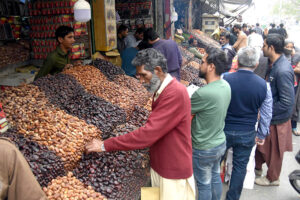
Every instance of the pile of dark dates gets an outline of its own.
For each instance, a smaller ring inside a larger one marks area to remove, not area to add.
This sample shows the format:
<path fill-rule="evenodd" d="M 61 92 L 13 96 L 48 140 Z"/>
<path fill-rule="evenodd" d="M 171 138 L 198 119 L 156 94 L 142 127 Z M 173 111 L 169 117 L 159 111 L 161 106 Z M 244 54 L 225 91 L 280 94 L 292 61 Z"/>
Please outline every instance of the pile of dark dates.
<path fill-rule="evenodd" d="M 40 78 L 34 82 L 46 95 L 50 102 L 68 113 L 86 121 L 88 124 L 92 124 L 99 128 L 103 132 L 112 131 L 117 125 L 125 123 L 126 119 L 126 112 L 119 107 L 108 102 L 101 98 L 91 94 L 85 91 L 84 87 L 77 82 L 75 78 L 69 75 L 65 74 L 58 74 L 53 76 L 48 76 Z"/>
<path fill-rule="evenodd" d="M 64 164 L 62 160 L 55 153 L 51 151 L 45 146 L 39 144 L 33 141 L 29 138 L 26 138 L 22 135 L 18 134 L 16 128 L 11 128 L 5 133 L 0 135 L 2 137 L 10 138 L 9 139 L 14 142 L 24 156 L 28 163 L 33 173 L 38 181 L 42 187 L 47 186 L 49 182 L 57 177 L 66 175 L 64 168 Z"/>
<path fill-rule="evenodd" d="M 124 69 L 123 71 L 122 68 L 114 65 L 112 63 L 105 60 L 99 59 L 98 59 L 93 62 L 93 65 L 99 69 L 108 79 L 112 81 L 114 80 L 116 76 L 121 75 L 125 75 Z"/>
<path fill-rule="evenodd" d="M 195 68 L 190 66 L 187 66 L 182 68 L 180 74 L 181 72 L 181 79 L 186 81 L 191 82 L 195 79 L 198 78 L 199 72 L 200 71 Z"/>
<path fill-rule="evenodd" d="M 95 153 L 88 155 L 84 155 L 80 161 L 77 168 L 73 170 L 74 175 L 83 183 L 87 185 L 92 186 L 94 190 L 102 194 L 110 199 L 132 199 L 127 193 L 134 188 L 135 185 L 140 188 L 142 184 L 144 186 L 149 178 L 147 176 L 147 172 L 149 169 L 149 159 L 148 154 L 146 150 L 141 150 L 139 151 L 132 151 L 124 152 L 124 151 L 105 153 Z M 133 184 L 127 184 L 130 180 Z M 140 190 L 134 190 L 135 192 Z"/>

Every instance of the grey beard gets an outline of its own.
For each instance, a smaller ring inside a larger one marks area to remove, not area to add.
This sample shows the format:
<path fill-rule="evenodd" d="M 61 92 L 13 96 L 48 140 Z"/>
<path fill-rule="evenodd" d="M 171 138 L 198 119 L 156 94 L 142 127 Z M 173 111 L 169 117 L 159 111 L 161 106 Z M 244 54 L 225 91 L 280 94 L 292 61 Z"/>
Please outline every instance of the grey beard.
<path fill-rule="evenodd" d="M 143 84 L 143 85 L 148 91 L 148 92 L 152 93 L 156 92 L 159 88 L 161 84 L 161 82 L 159 78 L 156 74 L 153 73 L 152 76 L 152 80 L 151 78 L 150 83 Z"/>

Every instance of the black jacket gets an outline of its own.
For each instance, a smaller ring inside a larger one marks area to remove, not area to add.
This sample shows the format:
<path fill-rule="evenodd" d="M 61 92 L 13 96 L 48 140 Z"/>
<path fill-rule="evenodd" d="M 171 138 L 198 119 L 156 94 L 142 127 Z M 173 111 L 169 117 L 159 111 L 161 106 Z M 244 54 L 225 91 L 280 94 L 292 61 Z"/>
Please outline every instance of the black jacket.
<path fill-rule="evenodd" d="M 254 73 L 261 77 L 261 78 L 266 79 L 267 74 L 269 69 L 269 66 L 268 57 L 264 57 L 263 53 L 261 52 L 260 56 L 259 63 L 258 67 L 254 70 Z"/>
<path fill-rule="evenodd" d="M 273 114 L 271 124 L 280 124 L 288 121 L 291 117 L 295 100 L 294 87 L 294 72 L 292 67 L 290 63 L 283 54 L 272 66 L 270 73 L 266 79 L 270 82 L 273 99 Z"/>

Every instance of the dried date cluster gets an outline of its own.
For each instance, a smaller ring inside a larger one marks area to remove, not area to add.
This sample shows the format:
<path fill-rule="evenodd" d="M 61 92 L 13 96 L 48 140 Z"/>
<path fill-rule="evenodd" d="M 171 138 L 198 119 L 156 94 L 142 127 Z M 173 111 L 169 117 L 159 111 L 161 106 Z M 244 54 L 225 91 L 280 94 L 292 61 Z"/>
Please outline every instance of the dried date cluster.
<path fill-rule="evenodd" d="M 28 60 L 30 56 L 30 52 L 29 50 L 24 48 L 22 45 L 15 43 L 9 43 L 9 44 L 1 46 L 0 47 L 0 53 L 1 57 L 0 62 L 0 68 L 5 66 L 8 65 L 16 63 L 21 62 Z M 0 33 L 0 37 L 1 39 L 1 35 Z"/>
<path fill-rule="evenodd" d="M 150 97 L 147 102 L 147 104 L 143 107 L 150 112 L 152 111 L 152 101 L 153 101 L 152 97 Z"/>
<path fill-rule="evenodd" d="M 216 41 L 211 38 L 205 34 L 202 33 L 204 32 L 199 32 L 199 30 L 193 29 L 195 30 L 191 30 L 193 31 L 191 32 L 194 38 L 197 39 L 198 42 L 198 46 L 202 48 L 206 48 L 211 47 L 220 48 L 220 44 Z"/>
<path fill-rule="evenodd" d="M 135 108 L 130 118 L 129 123 L 129 124 L 133 125 L 137 127 L 139 127 L 143 126 L 146 122 L 150 114 L 150 112 L 145 108 L 137 106 L 135 106 Z"/>
<path fill-rule="evenodd" d="M 183 67 L 181 70 L 181 79 L 186 81 L 191 82 L 195 79 L 198 78 L 199 72 L 200 71 L 195 68 L 190 66 L 185 66 L 187 67 Z"/>
<path fill-rule="evenodd" d="M 188 66 L 193 67 L 198 70 L 200 69 L 200 63 L 199 63 L 195 61 L 192 61 L 188 63 Z"/>
<path fill-rule="evenodd" d="M 104 99 L 109 102 L 122 108 L 129 114 L 131 113 L 135 104 L 138 104 L 138 98 L 136 98 L 132 90 L 128 89 L 127 87 L 123 87 L 120 85 L 108 80 L 100 71 L 100 70 L 92 66 L 77 66 L 66 70 L 65 69 L 64 73 L 74 76 L 79 83 L 89 92 L 95 95 Z"/>
<path fill-rule="evenodd" d="M 125 72 L 121 69 L 123 68 L 113 65 L 112 63 L 105 60 L 100 59 L 96 59 L 93 64 L 110 80 L 113 81 L 116 76 L 119 75 L 125 75 Z"/>
<path fill-rule="evenodd" d="M 206 81 L 204 79 L 197 77 L 199 78 L 195 78 L 190 84 L 196 85 L 196 86 L 200 87 L 204 87 L 206 85 Z"/>
<path fill-rule="evenodd" d="M 28 163 L 32 171 L 39 183 L 42 187 L 47 186 L 49 182 L 59 176 L 64 176 L 66 173 L 64 169 L 64 165 L 61 159 L 57 156 L 45 146 L 39 144 L 19 134 L 16 128 L 11 128 L 5 133 L 0 135 L 2 137 L 6 137 L 13 141 L 19 149 L 24 156 Z"/>
<path fill-rule="evenodd" d="M 133 131 L 134 130 L 138 129 L 139 128 L 131 124 L 127 123 L 125 124 L 124 124 L 117 126 L 111 134 L 110 136 L 115 137 L 123 135 Z"/>
<path fill-rule="evenodd" d="M 148 100 L 152 95 L 152 94 L 148 92 L 146 88 L 136 79 L 129 76 L 123 75 L 119 75 L 115 77 L 114 82 L 117 84 L 128 88 L 133 92 L 136 104 L 140 106 L 141 106 L 145 105 L 148 101 Z"/>
<path fill-rule="evenodd" d="M 140 191 L 140 187 L 146 184 L 149 179 L 149 177 L 147 173 L 149 169 L 149 157 L 148 150 L 137 150 L 133 151 L 122 151 L 106 153 L 96 153 L 83 156 L 77 168 L 73 170 L 74 175 L 81 181 L 87 185 L 92 186 L 96 190 L 110 199 L 123 200 L 127 200 L 137 199 L 133 197 L 140 195 L 136 191 Z M 124 135 L 138 128 L 136 126 L 126 123 L 127 124 L 119 125 L 108 137 Z"/>
<path fill-rule="evenodd" d="M 179 48 L 183 57 L 188 61 L 186 62 L 188 62 L 194 58 L 194 54 L 193 54 L 183 47 L 181 46 L 179 46 Z"/>
<path fill-rule="evenodd" d="M 99 128 L 103 132 L 107 132 L 112 131 L 115 126 L 125 123 L 126 119 L 126 112 L 119 107 L 108 102 L 103 99 L 89 93 L 85 91 L 84 87 L 77 82 L 75 78 L 69 75 L 63 74 L 58 74 L 54 76 L 48 76 L 40 78 L 33 83 L 38 86 L 40 89 L 45 92 L 49 101 L 58 107 L 64 110 L 68 113 L 86 121 L 88 124 L 92 124 Z"/>
<path fill-rule="evenodd" d="M 148 169 L 149 163 L 148 153 L 145 151 L 132 151 L 128 152 L 102 153 L 96 153 L 88 155 L 84 155 L 77 168 L 73 172 L 74 174 L 79 180 L 87 185 L 91 186 L 98 192 L 99 192 L 110 199 L 117 199 L 115 200 L 124 199 L 132 199 L 132 193 L 130 193 L 136 185 L 140 188 L 148 179 L 146 172 Z M 132 185 L 127 183 L 132 180 Z M 139 189 L 134 191 L 135 194 Z"/>
<path fill-rule="evenodd" d="M 48 187 L 44 187 L 43 190 L 47 196 L 49 200 L 63 200 L 67 199 L 74 200 L 106 200 L 106 198 L 99 193 L 94 191 L 91 186 L 86 187 L 85 185 L 73 176 L 72 172 L 68 172 L 67 176 L 59 177 L 57 179 L 53 179 L 49 185 Z"/>
<path fill-rule="evenodd" d="M 56 108 L 52 105 L 48 103 L 44 93 L 40 91 L 38 87 L 31 85 L 26 85 L 19 87 L 13 87 L 6 90 L 0 95 L 0 101 L 3 102 L 4 109 L 10 122 L 16 126 L 19 133 L 28 136 L 32 136 L 32 139 L 54 151 L 57 155 L 61 157 L 65 164 L 66 169 L 72 169 L 80 158 L 83 151 L 85 143 L 93 138 L 100 138 L 102 132 L 92 125 L 88 125 L 86 122 L 68 114 L 63 111 Z"/>

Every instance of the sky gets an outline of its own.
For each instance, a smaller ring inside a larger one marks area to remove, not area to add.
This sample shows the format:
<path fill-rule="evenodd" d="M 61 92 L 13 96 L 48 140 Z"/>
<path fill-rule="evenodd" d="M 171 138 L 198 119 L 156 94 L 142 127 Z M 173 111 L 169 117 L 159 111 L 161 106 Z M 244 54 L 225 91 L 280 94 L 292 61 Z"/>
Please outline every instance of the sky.
<path fill-rule="evenodd" d="M 245 21 L 247 23 L 254 24 L 257 22 L 264 23 L 262 22 L 268 23 L 274 21 L 274 20 L 271 13 L 273 7 L 276 3 L 279 0 L 254 0 L 255 6 L 249 9 L 243 16 L 243 21 Z"/>

